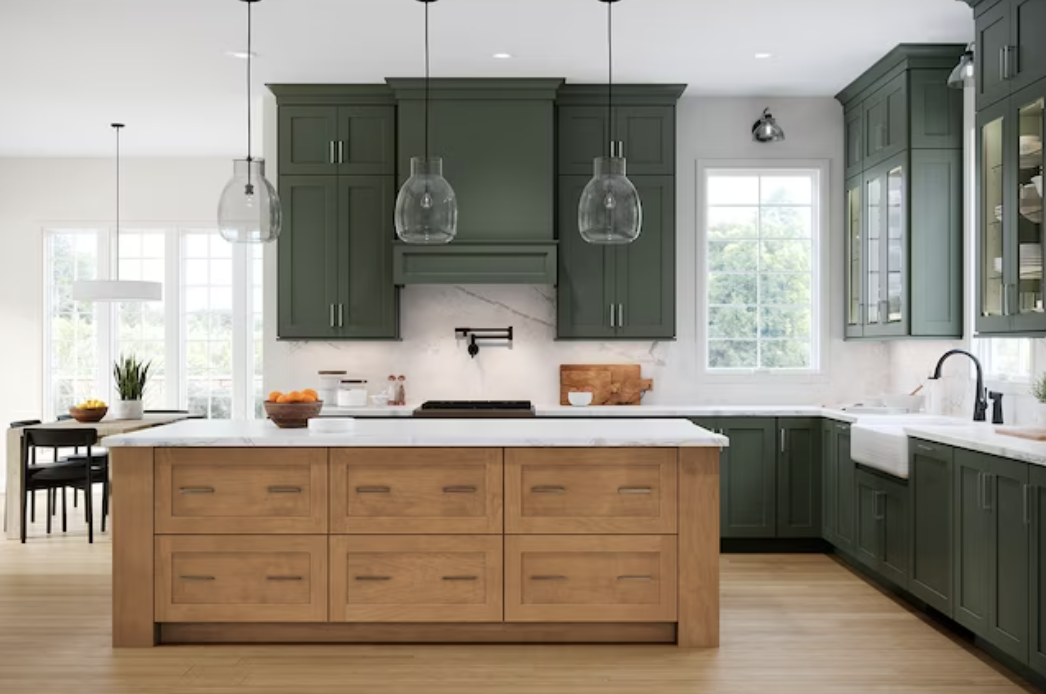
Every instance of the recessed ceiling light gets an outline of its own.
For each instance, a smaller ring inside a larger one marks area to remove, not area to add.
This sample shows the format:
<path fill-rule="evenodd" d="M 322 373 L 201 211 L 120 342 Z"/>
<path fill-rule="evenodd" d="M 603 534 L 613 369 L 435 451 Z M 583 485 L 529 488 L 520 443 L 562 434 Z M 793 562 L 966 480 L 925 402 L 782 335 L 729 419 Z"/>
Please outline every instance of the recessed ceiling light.
<path fill-rule="evenodd" d="M 501 52 L 493 54 L 493 58 L 498 59 L 510 59 L 513 57 L 512 54 L 504 52 Z"/>
<path fill-rule="evenodd" d="M 245 50 L 231 50 L 224 53 L 228 56 L 237 58 L 242 59 L 247 59 L 249 55 L 252 58 L 258 58 L 258 53 L 253 51 L 249 53 Z"/>
<path fill-rule="evenodd" d="M 773 57 L 773 54 L 768 52 L 758 52 L 753 56 L 757 59 L 767 59 Z"/>

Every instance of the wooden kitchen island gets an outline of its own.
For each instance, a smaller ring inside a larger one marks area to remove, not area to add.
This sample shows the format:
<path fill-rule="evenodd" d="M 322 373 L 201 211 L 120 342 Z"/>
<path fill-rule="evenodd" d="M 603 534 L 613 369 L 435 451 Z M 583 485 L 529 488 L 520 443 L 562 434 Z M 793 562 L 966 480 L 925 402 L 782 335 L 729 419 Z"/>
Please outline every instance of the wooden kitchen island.
<path fill-rule="evenodd" d="M 318 434 L 305 430 L 279 430 L 269 422 L 195 420 L 109 438 L 113 482 L 113 646 L 130 647 L 194 643 L 676 643 L 687 648 L 719 645 L 719 451 L 728 441 L 684 420 L 406 420 L 360 420 L 351 434 Z"/>

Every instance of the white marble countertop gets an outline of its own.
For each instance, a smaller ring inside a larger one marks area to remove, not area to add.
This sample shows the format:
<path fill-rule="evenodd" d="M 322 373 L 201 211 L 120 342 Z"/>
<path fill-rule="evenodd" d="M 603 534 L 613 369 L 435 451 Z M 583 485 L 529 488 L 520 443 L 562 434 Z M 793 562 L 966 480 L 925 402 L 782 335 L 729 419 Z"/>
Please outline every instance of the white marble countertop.
<path fill-rule="evenodd" d="M 537 404 L 534 413 L 539 417 L 618 418 L 696 417 L 730 417 L 734 416 L 781 417 L 825 417 L 847 422 L 857 422 L 858 415 L 819 406 L 771 406 L 749 405 L 744 406 L 686 405 L 593 406 L 582 407 Z M 324 407 L 320 415 L 327 417 L 351 417 L 356 418 L 379 417 L 411 417 L 417 405 L 353 408 Z"/>
<path fill-rule="evenodd" d="M 593 420 L 511 419 L 421 419 L 357 420 L 352 433 L 318 433 L 305 429 L 280 429 L 267 420 L 191 420 L 134 433 L 108 437 L 106 443 L 107 448 L 130 447 L 456 447 L 726 447 L 729 442 L 726 437 L 714 434 L 691 423 L 676 419 L 638 419 L 607 421 Z"/>
<path fill-rule="evenodd" d="M 954 447 L 977 451 L 991 455 L 1017 460 L 1046 467 L 1046 443 L 999 434 L 995 430 L 997 425 L 971 422 L 963 425 L 929 426 L 913 426 L 905 428 L 906 433 L 911 437 Z"/>

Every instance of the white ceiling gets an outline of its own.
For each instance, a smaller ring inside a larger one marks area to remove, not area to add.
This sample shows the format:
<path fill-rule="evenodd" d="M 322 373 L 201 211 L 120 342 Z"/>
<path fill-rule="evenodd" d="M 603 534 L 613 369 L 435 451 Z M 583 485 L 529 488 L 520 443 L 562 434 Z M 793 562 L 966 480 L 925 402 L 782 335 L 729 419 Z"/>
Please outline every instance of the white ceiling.
<path fill-rule="evenodd" d="M 124 151 L 132 155 L 229 156 L 242 153 L 244 136 L 244 61 L 224 55 L 245 45 L 245 6 L 236 0 L 0 0 L 0 156 L 105 156 L 112 151 L 111 120 L 125 121 Z M 974 33 L 970 7 L 955 0 L 627 0 L 615 5 L 615 82 L 687 82 L 690 94 L 770 96 L 831 96 L 891 48 L 901 42 L 968 42 Z M 384 77 L 419 75 L 422 70 L 422 5 L 411 0 L 267 0 L 255 6 L 255 82 L 380 82 Z M 434 76 L 545 76 L 587 82 L 606 80 L 605 9 L 595 0 L 445 0 L 431 6 L 432 66 Z M 512 60 L 493 60 L 494 52 L 511 52 Z M 773 52 L 773 59 L 756 60 L 755 52 Z"/>

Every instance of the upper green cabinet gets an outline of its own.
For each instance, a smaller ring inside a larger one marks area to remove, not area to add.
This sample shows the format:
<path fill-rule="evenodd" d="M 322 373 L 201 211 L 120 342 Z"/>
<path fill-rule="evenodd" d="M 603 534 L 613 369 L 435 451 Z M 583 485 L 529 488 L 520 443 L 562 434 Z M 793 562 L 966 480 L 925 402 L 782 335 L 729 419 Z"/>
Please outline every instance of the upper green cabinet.
<path fill-rule="evenodd" d="M 390 106 L 286 106 L 279 109 L 279 173 L 287 174 L 391 175 L 395 173 L 395 108 Z"/>
<path fill-rule="evenodd" d="M 996 2 L 966 0 L 975 6 L 976 39 L 977 49 L 975 53 L 976 77 L 976 106 L 979 111 L 1046 77 L 1046 46 L 1041 39 L 1046 27 L 1046 4 L 1039 0 L 1000 0 Z"/>
<path fill-rule="evenodd" d="M 947 88 L 947 77 L 964 48 L 960 45 L 900 45 L 837 96 L 844 108 L 846 185 L 845 212 L 845 335 L 849 339 L 955 338 L 963 334 L 962 291 L 963 244 L 962 231 L 962 92 Z"/>

